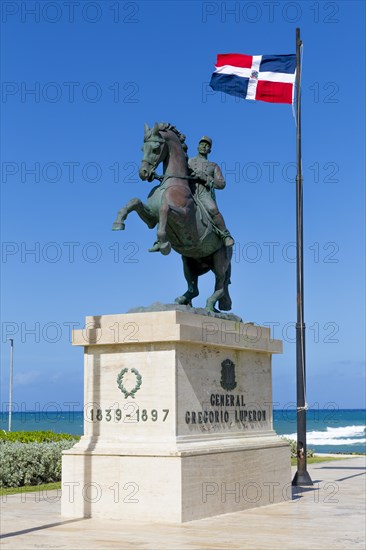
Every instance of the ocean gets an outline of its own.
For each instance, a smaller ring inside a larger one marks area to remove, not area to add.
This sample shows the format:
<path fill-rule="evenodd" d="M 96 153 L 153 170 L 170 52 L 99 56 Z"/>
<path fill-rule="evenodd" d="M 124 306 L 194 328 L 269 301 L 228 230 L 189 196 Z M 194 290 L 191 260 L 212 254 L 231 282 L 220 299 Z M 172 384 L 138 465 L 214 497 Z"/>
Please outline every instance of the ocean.
<path fill-rule="evenodd" d="M 366 430 L 365 426 L 366 414 L 366 409 L 338 409 L 312 409 L 307 411 L 307 446 L 319 453 L 366 453 Z M 12 431 L 51 430 L 58 433 L 66 433 L 77 435 L 83 435 L 83 411 L 63 411 L 54 412 L 40 410 L 33 412 L 13 412 L 12 417 Z M 292 409 L 274 411 L 274 429 L 280 435 L 296 440 L 296 411 Z M 0 429 L 8 430 L 8 413 L 0 413 Z"/>
<path fill-rule="evenodd" d="M 318 453 L 366 453 L 366 409 L 315 409 L 307 410 L 307 447 L 312 449 Z M 291 439 L 297 440 L 296 411 L 292 410 L 274 410 L 274 428 L 279 435 L 283 435 Z"/>

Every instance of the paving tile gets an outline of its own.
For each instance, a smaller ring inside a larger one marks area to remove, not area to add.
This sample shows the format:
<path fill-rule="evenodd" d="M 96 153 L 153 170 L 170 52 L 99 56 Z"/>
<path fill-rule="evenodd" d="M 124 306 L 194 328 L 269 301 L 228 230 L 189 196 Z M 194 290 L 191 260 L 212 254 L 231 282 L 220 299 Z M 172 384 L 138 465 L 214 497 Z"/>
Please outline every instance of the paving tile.
<path fill-rule="evenodd" d="M 292 550 L 303 549 L 365 549 L 365 529 L 366 457 L 353 457 L 347 459 L 310 465 L 308 469 L 314 484 L 312 488 L 295 488 L 292 499 L 285 498 L 282 503 L 182 524 L 172 524 L 113 521 L 90 519 L 78 519 L 66 520 L 60 517 L 60 491 L 50 491 L 46 494 L 29 493 L 4 497 L 1 505 L 2 519 L 1 524 L 2 548 L 33 549 L 134 549 L 164 550 L 197 549 L 239 549 L 261 550 L 270 549 Z"/>

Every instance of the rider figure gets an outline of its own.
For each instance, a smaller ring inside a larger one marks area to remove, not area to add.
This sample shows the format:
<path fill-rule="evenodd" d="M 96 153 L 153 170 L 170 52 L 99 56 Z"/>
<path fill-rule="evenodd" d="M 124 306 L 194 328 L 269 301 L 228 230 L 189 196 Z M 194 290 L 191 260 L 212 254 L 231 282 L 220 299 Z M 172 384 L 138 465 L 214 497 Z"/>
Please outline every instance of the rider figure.
<path fill-rule="evenodd" d="M 196 189 L 194 193 L 197 198 L 203 205 L 210 216 L 214 225 L 218 230 L 226 246 L 234 246 L 234 241 L 217 206 L 215 194 L 215 189 L 224 189 L 226 184 L 220 168 L 216 163 L 212 162 L 207 159 L 208 155 L 211 151 L 212 145 L 212 139 L 204 135 L 199 142 L 198 147 L 198 155 L 189 159 L 188 164 L 191 171 L 191 175 L 194 179 Z"/>
<path fill-rule="evenodd" d="M 221 236 L 226 246 L 230 247 L 234 245 L 234 240 L 226 226 L 223 217 L 219 211 L 216 202 L 215 189 L 223 189 L 226 184 L 220 168 L 216 163 L 212 162 L 207 159 L 209 153 L 211 152 L 212 142 L 211 137 L 203 136 L 199 142 L 198 147 L 198 155 L 189 159 L 188 164 L 190 171 L 190 175 L 194 183 L 191 185 L 193 193 L 199 202 L 201 202 L 209 215 L 220 236 Z M 148 252 L 155 252 L 160 251 L 160 244 L 158 240 Z"/>

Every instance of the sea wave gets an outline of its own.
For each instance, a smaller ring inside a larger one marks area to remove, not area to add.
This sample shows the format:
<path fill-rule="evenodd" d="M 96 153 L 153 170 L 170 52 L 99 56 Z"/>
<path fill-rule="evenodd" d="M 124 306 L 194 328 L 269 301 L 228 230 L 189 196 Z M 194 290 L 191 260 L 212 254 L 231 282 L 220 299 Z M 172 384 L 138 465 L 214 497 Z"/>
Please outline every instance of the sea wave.
<path fill-rule="evenodd" d="M 348 445 L 357 445 L 366 443 L 366 438 L 360 439 L 340 438 L 342 439 L 326 439 L 328 438 L 322 439 L 319 438 L 315 439 L 307 438 L 307 443 L 314 445 L 327 445 L 331 446 Z"/>
<path fill-rule="evenodd" d="M 338 428 L 331 427 L 327 427 L 325 431 L 313 431 L 307 432 L 307 443 L 315 445 L 353 445 L 366 443 L 366 438 L 361 436 L 365 436 L 365 427 L 363 426 L 351 425 L 353 426 L 337 427 Z M 283 437 L 297 440 L 297 433 L 292 433 L 290 434 L 284 434 Z"/>

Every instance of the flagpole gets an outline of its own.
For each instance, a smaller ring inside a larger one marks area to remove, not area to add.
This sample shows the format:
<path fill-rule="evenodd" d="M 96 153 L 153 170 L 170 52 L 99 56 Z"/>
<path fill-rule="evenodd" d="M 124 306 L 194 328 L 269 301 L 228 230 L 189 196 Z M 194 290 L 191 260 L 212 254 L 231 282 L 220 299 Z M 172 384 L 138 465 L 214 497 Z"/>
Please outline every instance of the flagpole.
<path fill-rule="evenodd" d="M 297 164 L 296 187 L 296 228 L 297 268 L 297 312 L 296 335 L 296 370 L 297 392 L 297 471 L 291 484 L 295 486 L 306 485 L 314 485 L 307 470 L 306 423 L 306 387 L 305 364 L 305 333 L 304 310 L 303 245 L 303 200 L 302 189 L 303 185 L 302 166 L 301 143 L 301 50 L 302 42 L 300 38 L 300 29 L 296 28 L 296 136 Z"/>

